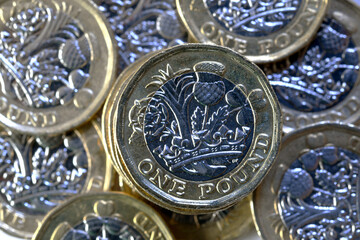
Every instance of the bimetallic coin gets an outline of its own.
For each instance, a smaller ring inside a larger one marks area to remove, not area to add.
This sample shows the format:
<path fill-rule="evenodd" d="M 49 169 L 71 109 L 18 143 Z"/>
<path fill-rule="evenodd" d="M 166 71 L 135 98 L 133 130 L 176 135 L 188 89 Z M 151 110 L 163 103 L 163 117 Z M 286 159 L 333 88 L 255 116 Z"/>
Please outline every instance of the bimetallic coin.
<path fill-rule="evenodd" d="M 116 149 L 115 145 L 116 139 L 114 139 L 114 127 L 112 126 L 116 117 L 116 108 L 113 103 L 117 101 L 121 92 L 122 86 L 128 81 L 130 76 L 134 74 L 143 63 L 150 58 L 151 55 L 156 53 L 150 53 L 142 57 L 141 57 L 134 63 L 125 68 L 117 79 L 114 85 L 113 89 L 120 90 L 118 91 L 112 90 L 105 103 L 103 108 L 101 122 L 102 120 L 102 132 L 103 140 L 106 151 L 107 154 L 112 161 L 114 167 L 118 173 L 122 172 L 120 166 L 118 166 L 119 160 L 117 160 L 119 155 L 115 149 Z M 128 182 L 128 186 L 132 184 Z M 123 180 L 126 181 L 125 177 Z"/>
<path fill-rule="evenodd" d="M 359 52 L 360 42 L 360 29 L 359 25 L 360 17 L 360 12 L 358 7 L 346 1 L 334 0 L 330 4 L 326 18 L 323 22 L 320 29 L 311 44 L 301 51 L 293 56 L 282 66 L 279 64 L 265 67 L 265 71 L 278 97 L 282 107 L 284 122 L 284 132 L 289 132 L 295 129 L 301 128 L 314 123 L 325 121 L 352 123 L 359 121 L 360 115 L 360 77 L 359 73 L 360 65 L 360 56 Z"/>
<path fill-rule="evenodd" d="M 329 0 L 224 0 L 220 1 L 216 0 L 177 0 L 178 11 L 188 31 L 190 32 L 191 38 L 204 43 L 213 43 L 229 47 L 247 57 L 252 61 L 260 63 L 272 62 L 288 56 L 297 51 L 306 45 L 315 33 L 321 23 Z"/>
<path fill-rule="evenodd" d="M 53 137 L 35 137 L 18 134 L 3 128 L 0 133 L 0 174 L 1 178 L 0 183 L 1 188 L 0 197 L 0 228 L 11 235 L 29 239 L 39 226 L 43 218 L 50 210 L 76 194 L 92 191 L 109 190 L 112 170 L 110 163 L 105 161 L 106 157 L 101 141 L 99 126 L 94 121 L 79 130 Z"/>
<path fill-rule="evenodd" d="M 135 0 L 129 1 L 107 0 L 94 0 L 100 10 L 107 18 L 115 35 L 118 47 L 118 54 L 119 58 L 118 65 L 118 72 L 122 71 L 126 67 L 148 53 L 152 52 L 176 45 L 182 44 L 187 41 L 187 34 L 180 19 L 177 14 L 175 0 Z"/>
<path fill-rule="evenodd" d="M 95 7 L 87 1 L 23 0 L 11 1 L 1 1 L 0 37 L 0 121 L 6 126 L 21 132 L 39 135 L 62 133 L 88 121 L 93 114 L 99 109 L 110 89 L 115 73 L 116 60 L 115 45 L 113 41 L 113 35 L 101 15 Z"/>
<path fill-rule="evenodd" d="M 149 240 L 153 239 L 166 240 L 174 239 L 159 215 L 150 207 L 138 200 L 128 195 L 117 193 L 102 193 L 100 194 L 87 194 L 79 196 L 70 200 L 61 206 L 53 210 L 44 220 L 40 228 L 38 229 L 33 238 L 35 240 L 52 239 L 57 240 L 89 239 L 113 239 L 136 240 Z"/>
<path fill-rule="evenodd" d="M 305 128 L 289 134 L 284 140 L 278 157 L 275 163 L 278 167 L 272 169 L 254 194 L 253 203 L 254 216 L 259 232 L 264 239 L 360 239 L 359 207 L 360 159 L 360 129 L 343 125 L 329 124 L 321 124 Z"/>
<path fill-rule="evenodd" d="M 115 150 L 120 171 L 135 188 L 146 198 L 161 206 L 177 212 L 188 214 L 199 214 L 227 208 L 246 196 L 257 186 L 272 164 L 279 145 L 281 124 L 279 105 L 271 87 L 260 69 L 230 49 L 212 45 L 190 44 L 175 47 L 163 51 L 146 61 L 139 69 L 121 88 L 113 90 L 120 93 L 114 103 L 115 117 L 107 120 L 105 128 L 112 129 L 115 142 Z"/>

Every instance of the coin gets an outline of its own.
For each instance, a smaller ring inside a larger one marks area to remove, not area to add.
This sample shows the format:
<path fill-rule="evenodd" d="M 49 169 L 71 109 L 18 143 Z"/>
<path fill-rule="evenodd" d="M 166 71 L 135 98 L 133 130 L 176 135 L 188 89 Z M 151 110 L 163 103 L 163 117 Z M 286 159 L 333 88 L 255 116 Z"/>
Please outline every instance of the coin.
<path fill-rule="evenodd" d="M 231 48 L 247 57 L 252 61 L 259 63 L 272 62 L 288 56 L 302 48 L 311 38 L 318 28 L 326 11 L 328 0 L 276 0 L 272 1 L 264 0 L 241 0 L 237 1 L 229 0 L 220 1 L 214 0 L 177 0 L 178 11 L 184 23 L 192 38 L 204 43 L 214 43 Z"/>
<path fill-rule="evenodd" d="M 115 149 L 115 143 L 113 131 L 113 124 L 115 117 L 116 119 L 115 112 L 115 107 L 113 103 L 116 102 L 120 94 L 123 85 L 128 81 L 130 76 L 134 74 L 141 65 L 151 57 L 153 53 L 149 53 L 149 54 L 139 58 L 138 60 L 124 69 L 117 79 L 115 85 L 114 83 L 113 89 L 107 99 L 105 103 L 103 108 L 101 122 L 102 120 L 102 132 L 103 140 L 106 151 L 107 154 L 112 161 L 114 167 L 120 174 L 121 170 L 117 160 L 118 156 Z M 128 182 L 128 186 L 132 184 Z M 126 181 L 125 177 L 123 180 Z"/>
<path fill-rule="evenodd" d="M 223 240 L 246 239 L 252 227 L 252 221 L 250 205 L 250 197 L 248 196 L 239 203 L 228 209 L 208 214 L 200 215 L 182 215 L 170 211 L 160 210 L 161 213 L 174 235 L 176 239 L 190 240 L 194 239 L 201 240 Z"/>
<path fill-rule="evenodd" d="M 115 117 L 107 121 L 105 128 L 112 128 L 116 150 L 119 156 L 117 165 L 124 176 L 145 198 L 173 211 L 188 214 L 199 214 L 224 209 L 234 204 L 247 195 L 255 188 L 269 169 L 277 152 L 280 139 L 281 122 L 279 105 L 271 87 L 260 69 L 230 49 L 212 45 L 189 44 L 174 47 L 168 50 L 164 50 L 147 60 L 139 69 L 121 88 L 113 90 L 119 92 L 118 99 L 114 101 Z"/>
<path fill-rule="evenodd" d="M 293 130 L 301 128 L 311 124 L 326 121 L 350 123 L 354 123 L 359 121 L 360 113 L 360 81 L 359 70 L 360 66 L 359 57 L 360 37 L 360 11 L 358 7 L 347 1 L 335 0 L 330 2 L 330 4 L 326 17 L 322 24 L 320 29 L 311 44 L 287 60 L 282 66 L 278 63 L 271 66 L 265 66 L 265 71 L 280 101 L 283 113 L 284 123 L 284 132 L 288 133 Z"/>
<path fill-rule="evenodd" d="M 360 148 L 360 129 L 338 124 L 319 124 L 296 131 L 285 137 L 278 157 L 275 163 L 278 167 L 272 169 L 254 194 L 253 202 L 254 218 L 263 239 L 360 239 L 359 229 L 360 225 L 358 214 L 359 174 L 360 164 L 359 160 Z"/>
<path fill-rule="evenodd" d="M 70 200 L 60 207 L 53 210 L 44 220 L 41 227 L 37 231 L 33 239 L 35 240 L 50 239 L 61 239 L 65 240 L 70 239 L 101 239 L 99 238 L 113 239 L 117 238 L 124 239 L 144 240 L 151 239 L 160 239 L 169 240 L 173 238 L 161 217 L 151 208 L 142 202 L 128 195 L 119 193 L 103 193 L 99 194 L 88 194 L 79 196 Z"/>
<path fill-rule="evenodd" d="M 1 188 L 0 197 L 0 228 L 11 235 L 23 238 L 31 238 L 44 216 L 53 208 L 76 194 L 92 191 L 109 190 L 112 170 L 109 162 L 105 162 L 106 156 L 100 138 L 100 127 L 93 122 L 80 129 L 62 135 L 50 137 L 34 137 L 16 133 L 2 127 L 0 135 L 0 171 L 1 179 L 0 184 Z"/>
<path fill-rule="evenodd" d="M 120 72 L 126 67 L 148 53 L 163 49 L 169 47 L 185 43 L 187 40 L 187 34 L 180 19 L 177 14 L 175 0 L 139 0 L 127 1 L 101 0 L 94 0 L 100 10 L 107 18 L 115 35 L 117 43 L 119 60 L 118 61 L 118 71 Z"/>
<path fill-rule="evenodd" d="M 90 119 L 103 104 L 112 84 L 115 73 L 116 60 L 115 46 L 112 33 L 105 20 L 94 6 L 87 1 L 78 1 L 64 0 L 60 2 L 53 0 L 21 0 L 13 1 L 1 1 L 0 38 L 0 82 L 1 86 L 0 97 L 0 121 L 8 127 L 24 133 L 40 135 L 59 134 L 76 127 Z"/>

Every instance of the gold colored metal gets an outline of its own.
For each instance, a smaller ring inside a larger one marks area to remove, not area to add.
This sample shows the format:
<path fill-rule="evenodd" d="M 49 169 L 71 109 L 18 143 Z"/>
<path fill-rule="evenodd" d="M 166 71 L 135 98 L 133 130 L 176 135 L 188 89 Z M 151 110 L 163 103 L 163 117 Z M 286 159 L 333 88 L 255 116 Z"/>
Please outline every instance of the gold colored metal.
<path fill-rule="evenodd" d="M 273 167 L 260 185 L 253 194 L 252 205 L 253 216 L 259 235 L 265 240 L 287 240 L 313 238 L 333 239 L 359 239 L 359 234 L 356 227 L 359 223 L 358 217 L 353 214 L 357 211 L 356 203 L 358 196 L 358 185 L 359 175 L 358 171 L 360 151 L 360 129 L 340 124 L 329 124 L 323 123 L 297 130 L 285 136 L 278 156 Z"/>
<path fill-rule="evenodd" d="M 134 188 L 146 199 L 173 211 L 185 214 L 199 214 L 212 212 L 230 207 L 249 194 L 259 183 L 270 167 L 278 149 L 280 138 L 281 120 L 279 106 L 272 90 L 263 74 L 256 66 L 229 49 L 212 45 L 194 44 L 189 44 L 162 51 L 149 59 L 132 75 L 125 81 L 112 90 L 117 94 L 112 93 L 106 105 L 103 115 L 103 132 L 114 164 L 118 172 L 123 175 L 130 186 Z M 205 181 L 188 180 L 175 175 L 157 162 L 146 144 L 142 130 L 146 107 L 150 100 L 143 100 L 151 96 L 160 87 L 147 87 L 153 80 L 152 76 L 158 75 L 159 70 L 164 79 L 161 84 L 165 84 L 173 78 L 182 76 L 186 71 L 191 74 L 193 66 L 203 61 L 205 66 L 217 62 L 225 68 L 223 77 L 236 86 L 234 91 L 241 91 L 250 103 L 255 123 L 254 135 L 251 139 L 251 145 L 245 148 L 250 149 L 242 161 L 235 169 L 220 177 Z M 134 118 L 134 106 L 142 111 Z"/>
<path fill-rule="evenodd" d="M 101 134 L 100 127 L 95 120 L 81 128 L 74 130 L 74 134 L 81 142 L 65 140 L 66 137 L 35 137 L 15 133 L 8 130 L 2 130 L 2 139 L 12 143 L 12 148 L 15 149 L 16 156 L 11 156 L 6 160 L 11 162 L 12 166 L 3 165 L 2 171 L 8 171 L 7 178 L 0 181 L 3 185 L 2 199 L 0 202 L 1 216 L 1 221 L 0 225 L 1 229 L 11 235 L 27 239 L 31 238 L 36 229 L 41 225 L 41 222 L 45 215 L 46 209 L 55 207 L 77 193 L 83 194 L 89 192 L 100 192 L 109 190 L 112 179 L 112 170 L 111 162 L 107 158 L 101 140 Z M 12 181 L 18 186 L 17 195 L 13 197 L 14 204 L 9 203 L 5 198 L 6 194 L 11 194 L 5 188 L 7 180 L 8 184 Z M 25 170 L 21 167 L 18 177 L 12 178 L 14 173 L 10 170 L 18 167 L 17 163 L 21 166 L 28 165 Z M 77 176 L 82 176 L 86 178 L 81 186 L 81 181 L 76 185 L 73 179 Z M 60 148 L 56 150 L 56 146 L 62 144 L 62 141 L 69 142 L 70 146 L 65 145 L 64 149 Z M 23 138 L 29 143 L 25 146 L 19 145 L 18 140 Z M 87 159 L 86 163 L 83 162 L 82 153 L 85 152 Z M 77 165 L 76 169 L 67 169 L 70 164 Z M 11 149 L 7 148 L 2 152 L 9 154 Z M 41 146 L 31 150 L 37 144 L 41 144 Z M 33 179 L 30 185 L 28 178 Z M 70 156 L 74 161 L 70 163 Z M 45 150 L 42 156 L 41 149 Z M 23 189 L 28 186 L 28 190 Z M 53 150 L 53 144 L 56 152 Z M 85 175 L 82 171 L 86 171 Z"/>
<path fill-rule="evenodd" d="M 171 240 L 173 238 L 165 223 L 155 211 L 147 205 L 140 201 L 128 195 L 120 193 L 103 193 L 99 194 L 84 194 L 72 199 L 49 213 L 42 223 L 41 227 L 35 233 L 33 240 L 52 239 L 50 240 L 70 239 L 77 234 L 94 238 L 99 237 L 113 237 L 124 236 L 134 239 L 142 239 L 146 240 L 157 239 Z"/>
<path fill-rule="evenodd" d="M 111 30 L 105 19 L 90 1 L 54 0 L 1 0 L 0 27 L 1 35 L 6 36 L 0 40 L 3 47 L 0 52 L 1 86 L 2 90 L 0 94 L 0 122 L 14 130 L 29 134 L 40 135 L 59 134 L 74 128 L 88 121 L 101 107 L 112 86 L 115 79 L 116 61 L 115 41 Z"/>
<path fill-rule="evenodd" d="M 294 53 L 299 50 L 307 44 L 316 32 L 325 16 L 328 0 L 307 0 L 297 1 L 298 6 L 289 6 L 290 2 L 283 4 L 273 1 L 265 4 L 258 0 L 232 2 L 228 1 L 218 1 L 218 4 L 228 4 L 228 8 L 216 7 L 207 4 L 216 4 L 216 1 L 198 0 L 177 0 L 177 5 L 180 16 L 189 33 L 191 38 L 203 43 L 212 43 L 228 47 L 245 56 L 250 60 L 257 63 L 265 63 L 277 61 Z M 267 31 L 267 28 L 278 25 L 281 21 L 282 17 L 292 19 L 285 23 L 277 30 Z M 283 16 L 293 12 L 293 17 L 287 16 Z M 254 36 L 254 31 L 261 32 Z M 238 28 L 241 32 L 236 32 Z"/>
<path fill-rule="evenodd" d="M 253 227 L 253 223 L 251 215 L 250 202 L 251 197 L 249 196 L 230 208 L 225 210 L 203 215 L 183 215 L 163 210 L 160 212 L 177 240 L 223 240 L 246 239 Z"/>
<path fill-rule="evenodd" d="M 284 78 L 284 87 L 277 86 L 273 83 L 275 92 L 279 89 L 278 94 L 287 96 L 291 101 L 286 100 L 280 101 L 283 115 L 283 131 L 286 133 L 314 124 L 322 122 L 340 122 L 350 124 L 358 124 L 360 120 L 360 73 L 359 75 L 360 64 L 359 60 L 360 54 L 360 28 L 358 23 L 360 22 L 360 8 L 349 1 L 337 0 L 329 1 L 329 5 L 323 25 L 316 38 L 313 42 L 304 49 L 295 54 L 285 61 L 278 63 L 273 63 L 266 66 L 264 71 L 269 76 L 278 74 Z M 297 106 L 291 102 L 298 97 L 298 103 L 304 102 L 309 105 Z M 291 85 L 294 91 L 286 92 L 289 88 L 285 85 Z M 322 34 L 328 31 L 328 34 L 321 38 Z M 269 77 L 270 81 L 276 80 Z M 317 110 L 321 106 L 327 106 Z M 297 91 L 297 87 L 302 90 Z"/>

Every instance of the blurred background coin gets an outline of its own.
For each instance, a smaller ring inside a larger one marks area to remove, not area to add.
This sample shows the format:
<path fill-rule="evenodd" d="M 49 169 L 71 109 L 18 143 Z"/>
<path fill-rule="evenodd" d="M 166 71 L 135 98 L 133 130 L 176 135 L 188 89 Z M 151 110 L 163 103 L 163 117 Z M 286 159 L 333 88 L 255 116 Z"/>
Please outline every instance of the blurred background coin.
<path fill-rule="evenodd" d="M 187 42 L 187 34 L 180 19 L 177 14 L 175 0 L 133 0 L 129 1 L 109 0 L 94 0 L 100 10 L 108 20 L 115 35 L 118 49 L 118 73 L 125 69 L 125 67 L 133 63 L 141 57 L 152 52 Z"/>
<path fill-rule="evenodd" d="M 277 167 L 273 167 L 262 183 L 253 195 L 253 202 L 254 218 L 260 234 L 263 239 L 271 240 L 290 239 L 360 239 L 359 205 L 360 161 L 360 129 L 338 124 L 321 124 L 305 128 L 292 133 L 285 137 L 278 157 L 275 163 Z"/>
<path fill-rule="evenodd" d="M 282 107 L 285 133 L 304 127 L 311 124 L 325 121 L 349 123 L 354 123 L 359 121 L 360 115 L 360 77 L 359 73 L 360 63 L 359 46 L 360 48 L 360 11 L 358 7 L 348 1 L 336 0 L 331 1 L 324 21 L 323 21 L 320 29 L 311 43 L 305 48 L 281 63 L 270 64 L 264 67 L 266 73 L 271 84 L 274 88 Z"/>
<path fill-rule="evenodd" d="M 9 234 L 23 238 L 31 238 L 36 229 L 40 224 L 44 216 L 52 209 L 71 197 L 83 193 L 91 191 L 101 191 L 108 190 L 110 186 L 112 168 L 109 162 L 106 162 L 106 155 L 100 139 L 100 129 L 95 121 L 80 129 L 54 137 L 34 137 L 15 133 L 3 128 L 0 134 L 0 174 L 1 178 L 0 183 L 1 188 L 0 199 L 0 228 Z"/>
<path fill-rule="evenodd" d="M 198 215 L 183 215 L 169 211 L 164 209 L 158 210 L 164 218 L 169 227 L 177 240 L 238 240 L 242 239 L 249 240 L 249 235 L 253 226 L 250 205 L 250 200 L 252 198 L 248 196 L 235 205 L 228 209 L 208 214 Z"/>
<path fill-rule="evenodd" d="M 53 0 L 15 0 L 1 1 L 0 37 L 0 121 L 8 127 L 25 133 L 38 135 L 59 134 L 76 127 L 90 119 L 102 105 L 113 83 L 116 63 L 116 56 L 114 38 L 110 29 L 97 9 L 87 1 L 77 1 L 65 0 L 60 2 Z"/>
<path fill-rule="evenodd" d="M 88 194 L 79 196 L 70 200 L 60 207 L 53 210 L 45 219 L 33 238 L 35 240 L 52 239 L 56 240 L 60 239 L 64 240 L 83 239 L 122 239 L 143 240 L 160 239 L 169 240 L 173 239 L 172 235 L 161 218 L 152 208 L 140 201 L 128 195 L 119 193 L 102 193 L 100 194 Z"/>
<path fill-rule="evenodd" d="M 231 0 L 177 0 L 177 5 L 179 13 L 192 39 L 199 42 L 206 43 L 213 43 L 228 47 L 247 57 L 252 61 L 260 63 L 272 62 L 288 56 L 304 47 L 311 39 L 320 25 L 326 11 L 328 0 Z"/>
<path fill-rule="evenodd" d="M 200 214 L 228 208 L 253 191 L 271 166 L 278 149 L 280 138 L 281 122 L 279 105 L 267 80 L 259 68 L 229 49 L 214 45 L 188 44 L 162 51 L 145 62 L 138 70 L 121 88 L 113 90 L 121 93 L 113 104 L 116 111 L 113 118 L 104 123 L 115 132 L 115 147 L 119 154 L 118 165 L 125 177 L 145 198 L 173 211 L 188 214 Z"/>

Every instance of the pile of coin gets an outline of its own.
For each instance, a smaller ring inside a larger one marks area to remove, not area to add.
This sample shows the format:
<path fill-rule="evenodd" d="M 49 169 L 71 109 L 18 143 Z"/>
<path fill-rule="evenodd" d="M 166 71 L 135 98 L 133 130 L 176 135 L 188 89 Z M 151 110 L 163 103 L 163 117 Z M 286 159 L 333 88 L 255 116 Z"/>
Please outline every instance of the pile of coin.
<path fill-rule="evenodd" d="M 348 0 L 2 0 L 0 4 L 0 217 L 0 239 L 66 240 L 95 239 L 149 240 L 162 239 L 206 240 L 255 239 L 251 234 L 254 229 L 262 239 L 332 239 L 360 239 L 360 130 L 357 126 L 360 122 L 360 8 Z"/>

